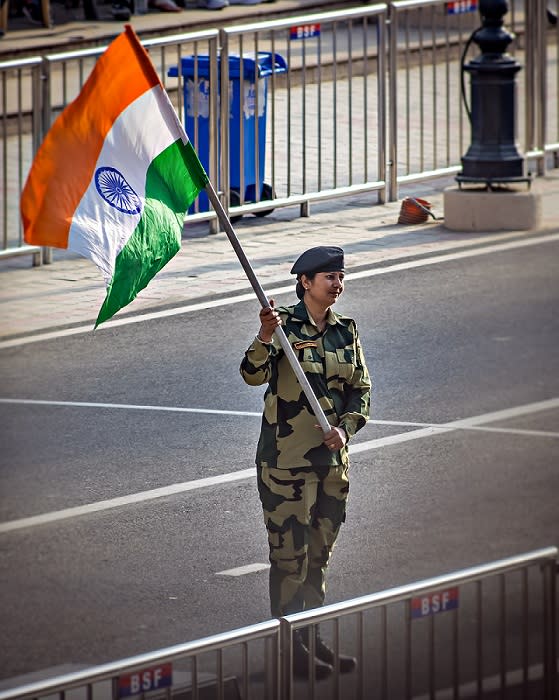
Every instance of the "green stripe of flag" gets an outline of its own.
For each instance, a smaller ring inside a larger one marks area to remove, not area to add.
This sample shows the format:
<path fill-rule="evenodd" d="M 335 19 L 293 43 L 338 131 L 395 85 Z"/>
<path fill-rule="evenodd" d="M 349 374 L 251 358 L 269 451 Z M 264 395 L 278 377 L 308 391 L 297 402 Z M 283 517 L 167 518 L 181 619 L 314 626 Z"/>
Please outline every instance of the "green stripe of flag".
<path fill-rule="evenodd" d="M 112 317 L 115 313 L 133 300 L 137 295 L 180 249 L 185 215 L 199 193 L 208 182 L 208 178 L 191 144 L 177 140 L 154 159 L 149 166 L 146 175 L 145 200 L 143 212 L 139 223 L 126 245 L 116 258 L 114 275 L 108 287 L 106 298 L 99 312 L 95 327 Z"/>

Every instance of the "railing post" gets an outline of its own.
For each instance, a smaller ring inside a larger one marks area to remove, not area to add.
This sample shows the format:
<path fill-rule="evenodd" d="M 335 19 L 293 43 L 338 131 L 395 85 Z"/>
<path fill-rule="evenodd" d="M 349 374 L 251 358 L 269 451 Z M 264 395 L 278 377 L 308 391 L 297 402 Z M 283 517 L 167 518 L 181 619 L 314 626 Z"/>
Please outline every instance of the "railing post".
<path fill-rule="evenodd" d="M 546 169 L 546 161 L 545 150 L 547 126 L 547 47 L 545 27 L 546 25 L 546 5 L 545 0 L 539 0 L 539 7 L 536 15 L 535 34 L 536 58 L 538 79 L 538 83 L 536 88 L 537 94 L 537 103 L 539 107 L 537 115 L 536 142 L 537 149 L 542 153 L 538 160 L 538 167 L 537 171 L 539 176 L 545 175 Z"/>
<path fill-rule="evenodd" d="M 530 0 L 524 0 L 524 38 L 525 60 L 524 87 L 525 100 L 524 105 L 524 145 L 526 153 L 536 149 L 535 128 L 535 117 L 534 115 L 536 107 L 535 92 L 535 59 L 534 40 L 535 36 L 534 27 L 534 17 L 529 8 Z"/>
<path fill-rule="evenodd" d="M 377 133 L 378 153 L 377 168 L 378 166 L 378 179 L 384 182 L 383 190 L 379 190 L 378 199 L 379 203 L 385 203 L 387 199 L 387 167 L 386 158 L 387 154 L 386 143 L 386 116 L 387 112 L 386 89 L 386 54 L 387 46 L 386 37 L 388 25 L 388 16 L 385 10 L 377 19 L 377 91 L 378 113 L 378 129 Z"/>
<path fill-rule="evenodd" d="M 387 166 L 388 170 L 388 201 L 395 201 L 398 199 L 397 170 L 397 139 L 398 119 L 397 98 L 398 46 L 398 14 L 394 7 L 390 4 L 390 11 L 388 21 L 390 49 L 389 54 L 389 145 Z"/>
<path fill-rule="evenodd" d="M 44 57 L 40 67 L 40 79 L 41 83 L 34 92 L 33 99 L 38 98 L 38 105 L 37 114 L 34 113 L 34 121 L 37 115 L 37 128 L 33 127 L 33 157 L 35 155 L 51 126 L 52 120 L 52 111 L 51 107 L 52 103 L 51 63 L 47 57 Z M 42 247 L 42 264 L 52 264 L 53 260 L 53 251 L 51 247 Z"/>
<path fill-rule="evenodd" d="M 543 617 L 544 657 L 543 661 L 544 671 L 544 699 L 549 700 L 557 700 L 557 635 L 556 622 L 557 618 L 556 593 L 557 560 L 549 560 L 542 565 L 543 585 Z"/>
<path fill-rule="evenodd" d="M 209 42 L 209 83 L 210 87 L 209 98 L 209 131 L 208 135 L 209 147 L 209 174 L 210 180 L 214 185 L 216 190 L 219 190 L 219 185 L 221 181 L 219 169 L 220 158 L 219 149 L 219 140 L 218 136 L 220 127 L 219 122 L 224 121 L 219 119 L 219 85 L 218 60 L 218 49 L 215 39 Z M 219 224 L 217 217 L 211 219 L 209 223 L 209 234 L 218 234 Z"/>
<path fill-rule="evenodd" d="M 219 100 L 220 129 L 219 127 L 220 141 L 218 158 L 219 160 L 219 188 L 216 188 L 226 212 L 229 216 L 230 199 L 229 195 L 230 189 L 229 166 L 229 140 L 230 138 L 229 127 L 230 96 L 229 91 L 229 42 L 227 33 L 222 28 L 219 33 L 220 71 Z"/>
<path fill-rule="evenodd" d="M 39 65 L 35 65 L 31 70 L 32 88 L 32 157 L 34 158 L 39 147 L 46 132 L 44 128 L 43 120 L 44 93 L 43 88 L 44 80 L 43 67 L 45 63 L 44 59 Z M 42 265 L 43 260 L 47 263 L 52 262 L 52 254 L 50 249 L 42 249 L 38 252 L 33 254 L 32 263 L 34 267 Z M 21 227 L 21 220 L 18 225 Z"/>
<path fill-rule="evenodd" d="M 293 696 L 292 663 L 292 646 L 293 642 L 291 624 L 284 618 L 280 618 L 279 651 L 279 665 L 280 687 L 280 700 L 292 700 Z"/>

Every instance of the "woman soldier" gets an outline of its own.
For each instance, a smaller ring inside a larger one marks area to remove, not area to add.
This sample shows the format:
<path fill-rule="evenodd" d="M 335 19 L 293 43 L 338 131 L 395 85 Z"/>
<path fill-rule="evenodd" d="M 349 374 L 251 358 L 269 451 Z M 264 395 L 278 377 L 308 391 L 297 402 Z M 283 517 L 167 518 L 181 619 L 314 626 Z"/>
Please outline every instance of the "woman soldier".
<path fill-rule="evenodd" d="M 249 385 L 268 385 L 264 398 L 264 410 L 256 457 L 258 487 L 268 534 L 271 565 L 269 587 L 272 616 L 277 617 L 324 605 L 325 573 L 334 544 L 345 515 L 348 492 L 348 441 L 368 420 L 371 384 L 354 320 L 331 311 L 344 288 L 344 256 L 342 248 L 319 246 L 306 251 L 297 260 L 290 271 L 297 276 L 296 293 L 300 301 L 294 306 L 275 309 L 273 300 L 260 313 L 260 330 L 245 354 L 240 368 L 243 379 Z M 273 333 L 281 325 L 332 428 L 326 433 L 322 432 L 289 362 Z M 314 671 L 317 678 L 327 677 L 333 670 L 334 654 L 317 634 L 315 645 Z M 294 637 L 294 672 L 308 677 L 308 634 Z M 357 661 L 348 656 L 338 656 L 339 672 L 352 671 Z"/>

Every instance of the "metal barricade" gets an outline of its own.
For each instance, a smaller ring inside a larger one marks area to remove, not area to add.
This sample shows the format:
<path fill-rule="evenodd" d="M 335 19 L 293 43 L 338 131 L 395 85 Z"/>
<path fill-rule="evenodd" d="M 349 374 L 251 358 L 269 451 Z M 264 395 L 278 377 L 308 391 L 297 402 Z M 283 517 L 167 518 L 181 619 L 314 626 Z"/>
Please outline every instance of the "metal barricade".
<path fill-rule="evenodd" d="M 461 60 L 469 38 L 479 26 L 478 12 L 461 12 L 449 14 L 448 3 L 443 0 L 397 0 L 391 3 L 390 21 L 389 84 L 390 121 L 389 125 L 390 201 L 398 200 L 398 185 L 406 183 L 455 174 L 460 170 L 460 159 L 469 144 L 470 127 L 462 101 L 461 86 Z"/>
<path fill-rule="evenodd" d="M 464 79 L 463 62 L 467 62 L 472 39 L 476 30 L 480 28 L 479 13 L 470 11 L 473 3 L 449 3 L 442 0 L 397 0 L 390 5 L 390 51 L 389 126 L 390 200 L 398 200 L 398 185 L 454 174 L 461 170 L 460 161 L 470 141 L 470 126 L 463 101 L 469 102 L 469 81 Z M 514 0 L 510 3 L 510 13 L 506 18 L 508 27 L 524 34 L 524 12 L 520 0 Z M 518 113 L 525 103 L 522 83 L 519 87 Z"/>
<path fill-rule="evenodd" d="M 537 175 L 545 175 L 547 152 L 554 156 L 555 167 L 559 162 L 559 110 L 558 106 L 559 80 L 558 50 L 559 44 L 559 23 L 557 19 L 559 4 L 558 0 L 525 0 L 525 51 L 519 59 L 524 63 L 525 118 L 524 123 L 524 145 L 526 157 L 536 161 Z"/>
<path fill-rule="evenodd" d="M 555 167 L 559 166 L 559 49 L 559 0 L 549 0 L 545 3 L 546 15 L 546 40 L 541 42 L 541 48 L 538 55 L 541 62 L 541 71 L 546 71 L 545 83 L 546 89 L 545 99 L 541 103 L 546 110 L 546 116 L 542 130 L 544 147 L 547 153 L 552 153 Z"/>
<path fill-rule="evenodd" d="M 289 616 L 281 620 L 284 698 L 304 697 L 309 700 L 321 697 L 393 700 L 475 697 L 479 699 L 519 697 L 555 700 L 557 689 L 556 573 L 558 549 L 551 547 L 384 591 L 345 602 Z M 301 696 L 301 680 L 295 689 L 291 663 L 293 632 L 304 628 L 317 629 L 320 623 L 322 636 L 329 636 L 335 656 L 340 649 L 357 657 L 358 671 L 343 677 L 335 672 L 330 681 L 320 681 L 320 693 L 312 676 L 307 680 Z"/>
<path fill-rule="evenodd" d="M 49 129 L 54 120 L 71 101 L 79 94 L 95 63 L 106 47 L 49 55 L 44 60 L 45 94 L 43 104 L 43 116 L 44 134 Z M 143 41 L 143 45 L 149 53 L 155 68 L 178 114 L 183 112 L 183 92 L 178 88 L 178 81 L 167 77 L 167 66 L 176 60 L 180 63 L 181 56 L 187 54 L 196 56 L 200 53 L 210 56 L 214 64 L 217 56 L 219 31 L 214 29 Z M 212 94 L 210 104 L 212 135 L 208 174 L 214 184 L 217 180 L 217 144 L 215 120 L 217 109 L 217 96 Z M 215 212 L 208 212 L 197 218 L 216 220 Z M 196 149 L 197 146 L 197 133 L 188 135 Z M 51 262 L 50 250 L 45 256 L 45 262 Z M 213 230 L 216 230 L 216 224 L 212 223 Z"/>
<path fill-rule="evenodd" d="M 308 215 L 310 202 L 368 191 L 378 191 L 380 201 L 385 200 L 385 59 L 387 4 L 369 6 L 228 28 L 222 30 L 222 55 L 256 55 L 262 50 L 285 56 L 288 72 L 284 75 L 272 74 L 269 79 L 266 180 L 274 206 L 300 205 L 302 215 Z M 227 61 L 222 61 L 221 103 L 222 125 L 222 162 L 227 162 L 228 149 L 232 139 L 228 118 L 229 101 Z M 243 182 L 236 198 L 234 213 L 264 213 L 262 192 L 256 192 L 252 203 L 246 200 Z M 228 168 L 221 170 L 225 193 L 230 195 Z M 243 137 L 242 133 L 233 139 L 238 143 Z M 254 148 L 254 157 L 258 159 L 258 149 Z"/>
<path fill-rule="evenodd" d="M 280 700 L 279 657 L 279 620 L 272 620 L 222 634 L 117 661 L 0 692 L 0 700 L 36 700 L 43 698 L 62 700 L 116 700 L 129 697 L 140 697 L 144 700 L 170 700 L 175 697 L 184 700 L 202 700 L 209 697 L 219 700 L 247 700 L 257 697 L 272 700 Z"/>
<path fill-rule="evenodd" d="M 469 81 L 463 80 L 461 63 L 468 60 L 466 51 L 473 34 L 481 25 L 478 12 L 460 12 L 461 7 L 469 11 L 473 3 L 449 3 L 442 0 L 394 0 L 390 7 L 389 92 L 389 199 L 397 200 L 399 185 L 452 174 L 461 170 L 460 161 L 470 141 L 470 127 L 462 101 L 461 89 L 469 102 Z M 546 12 L 553 9 L 546 0 L 509 0 L 509 12 L 504 18 L 505 26 L 515 37 L 508 51 L 519 61 L 523 69 L 517 84 L 517 137 L 529 167 L 535 166 L 537 175 L 545 174 L 546 153 L 559 154 L 559 118 L 557 102 L 558 86 L 557 49 L 559 42 L 559 28 L 549 25 Z"/>
<path fill-rule="evenodd" d="M 0 189 L 0 258 L 32 253 L 34 265 L 52 261 L 52 251 L 31 246 L 24 244 L 18 204 L 22 190 L 34 156 L 44 136 L 57 116 L 78 94 L 105 47 L 69 52 L 0 63 L 0 78 L 2 115 L 0 119 L 1 130 Z M 143 41 L 178 113 L 183 109 L 183 92 L 177 89 L 177 80 L 167 79 L 167 65 L 177 61 L 186 53 L 196 55 L 200 53 L 208 55 L 214 64 L 217 55 L 219 32 L 216 28 L 205 31 Z M 215 116 L 217 112 L 217 96 L 211 95 L 212 128 L 208 174 L 213 183 L 217 181 L 217 153 L 218 141 L 216 135 Z M 217 231 L 215 213 L 207 212 L 191 219 L 210 220 L 210 227 Z M 196 134 L 189 134 L 190 138 L 196 147 Z"/>
<path fill-rule="evenodd" d="M 555 700 L 557 691 L 557 547 L 549 547 L 436 577 L 161 650 L 0 692 L 0 700 L 69 700 L 117 700 L 130 696 L 148 700 L 196 700 L 203 697 L 218 700 L 313 700 L 317 698 L 398 700 L 417 700 L 476 697 L 480 700 L 515 697 Z M 336 671 L 319 685 L 312 674 L 295 682 L 293 671 L 293 634 L 306 627 L 311 656 L 317 647 L 314 632 L 319 625 L 336 658 L 341 649 L 357 657 L 357 670 L 343 676 Z"/>
<path fill-rule="evenodd" d="M 177 113 L 181 119 L 186 114 L 187 106 L 184 99 L 184 77 L 180 72 L 176 79 L 170 78 L 168 69 L 172 65 L 181 66 L 182 59 L 187 55 L 194 57 L 194 71 L 193 80 L 197 82 L 197 59 L 202 56 L 207 57 L 210 68 L 210 81 L 217 85 L 217 61 L 219 54 L 219 29 L 210 29 L 203 31 L 148 40 L 142 42 L 149 53 L 161 79 L 176 108 Z M 208 91 L 208 102 L 207 106 L 209 122 L 208 135 L 208 161 L 207 172 L 215 190 L 219 189 L 219 144 L 217 115 L 219 107 L 217 90 Z M 214 211 L 199 212 L 199 206 L 195 204 L 195 211 L 188 214 L 188 222 L 209 220 L 210 232 L 215 234 L 218 230 L 217 219 Z M 197 152 L 200 152 L 200 138 L 196 127 L 188 136 Z M 200 105 L 199 101 L 193 101 L 192 106 L 194 120 L 196 124 Z"/>
<path fill-rule="evenodd" d="M 181 118 L 184 114 L 185 76 L 169 77 L 170 64 L 181 66 L 184 56 L 194 57 L 194 84 L 198 78 L 197 57 L 207 57 L 213 88 L 206 93 L 209 120 L 208 173 L 227 210 L 230 205 L 234 217 L 249 213 L 265 215 L 274 208 L 297 205 L 302 216 L 309 215 L 310 203 L 365 192 L 376 192 L 378 201 L 397 200 L 399 185 L 457 173 L 471 136 L 461 93 L 461 64 L 469 37 L 480 23 L 478 11 L 450 14 L 450 7 L 470 8 L 473 4 L 440 0 L 393 0 L 392 2 L 148 40 L 144 43 Z M 0 192 L 0 257 L 32 252 L 35 265 L 42 261 L 38 250 L 24 245 L 17 204 L 32 158 L 52 120 L 78 92 L 103 48 L 0 63 L 2 112 Z M 521 148 L 539 175 L 545 172 L 546 155 L 559 156 L 558 58 L 559 26 L 547 19 L 557 15 L 559 0 L 512 0 L 504 25 L 517 35 L 510 49 L 523 67 L 518 83 L 518 120 Z M 242 92 L 240 109 L 268 117 L 247 137 L 241 118 L 231 125 L 229 58 L 237 53 L 257 56 L 263 51 L 284 56 L 287 72 L 272 71 L 265 77 L 267 92 L 257 84 Z M 211 233 L 219 228 L 213 210 L 202 211 L 197 203 L 186 221 L 208 220 Z M 230 183 L 231 143 L 240 148 L 240 183 Z M 197 150 L 200 143 L 196 119 L 200 105 L 195 99 L 192 105 L 195 129 L 188 135 Z M 263 170 L 264 188 L 260 180 L 247 192 L 246 165 L 256 174 Z M 254 139 L 253 151 L 245 149 L 247 139 Z M 50 262 L 51 254 L 46 250 L 43 261 Z"/>
<path fill-rule="evenodd" d="M 28 59 L 9 61 L 0 63 L 1 115 L 0 168 L 0 258 L 17 255 L 32 255 L 34 264 L 38 265 L 41 261 L 41 249 L 36 246 L 29 246 L 24 243 L 23 234 L 17 203 L 35 152 L 43 136 L 40 107 L 41 103 L 41 73 L 42 59 L 38 57 Z"/>

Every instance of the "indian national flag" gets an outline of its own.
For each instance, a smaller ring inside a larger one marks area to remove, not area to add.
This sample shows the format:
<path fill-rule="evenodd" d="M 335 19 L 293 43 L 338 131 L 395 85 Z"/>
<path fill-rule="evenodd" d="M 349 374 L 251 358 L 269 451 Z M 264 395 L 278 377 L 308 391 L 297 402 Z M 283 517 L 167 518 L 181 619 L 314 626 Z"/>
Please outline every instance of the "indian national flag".
<path fill-rule="evenodd" d="M 95 325 L 105 321 L 133 300 L 152 278 L 180 249 L 185 213 L 209 180 L 181 125 L 150 59 L 131 27 L 127 26 L 100 57 L 78 97 L 62 112 L 49 131 L 34 160 L 21 199 L 21 209 L 26 243 L 66 248 L 89 258 L 100 268 L 107 286 L 107 294 Z"/>

